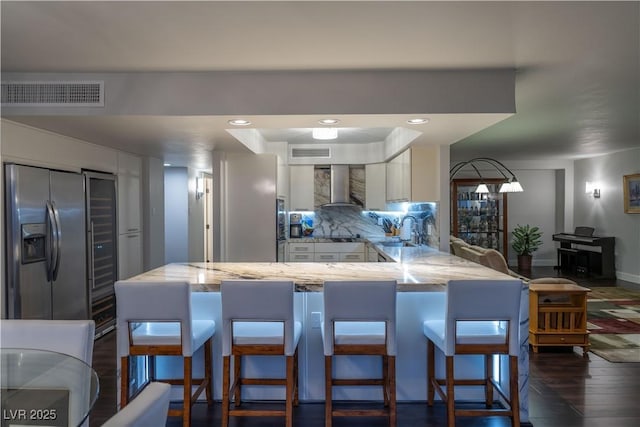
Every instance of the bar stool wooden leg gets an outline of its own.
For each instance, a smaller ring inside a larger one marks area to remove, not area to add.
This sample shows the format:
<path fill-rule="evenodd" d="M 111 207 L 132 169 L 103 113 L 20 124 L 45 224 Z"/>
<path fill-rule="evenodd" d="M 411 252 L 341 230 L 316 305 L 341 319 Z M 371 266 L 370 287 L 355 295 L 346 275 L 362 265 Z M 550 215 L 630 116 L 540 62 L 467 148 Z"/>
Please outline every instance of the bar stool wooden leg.
<path fill-rule="evenodd" d="M 509 388 L 511 409 L 512 413 L 511 422 L 512 420 L 512 427 L 520 427 L 519 391 L 518 378 L 519 377 L 518 370 L 518 356 L 510 356 L 510 366 L 509 370 L 510 380 L 510 384 Z"/>
<path fill-rule="evenodd" d="M 209 405 L 213 404 L 212 387 L 213 382 L 212 367 L 212 339 L 208 339 L 205 344 L 205 356 L 204 361 L 205 365 L 204 369 L 205 373 L 205 381 L 206 387 L 205 391 L 206 395 L 207 403 Z"/>
<path fill-rule="evenodd" d="M 223 356 L 223 370 L 222 399 L 222 414 L 221 423 L 222 427 L 228 427 L 229 421 L 229 412 L 230 398 L 229 394 L 230 390 L 230 356 Z"/>
<path fill-rule="evenodd" d="M 294 406 L 298 406 L 299 402 L 299 389 L 298 366 L 299 362 L 298 351 L 297 346 L 294 355 L 294 373 L 293 371 L 294 378 L 294 395 L 293 402 Z"/>
<path fill-rule="evenodd" d="M 129 356 L 121 357 L 121 391 L 120 404 L 121 408 L 125 407 L 128 403 L 129 387 L 129 364 L 128 366 Z"/>
<path fill-rule="evenodd" d="M 446 389 L 447 423 L 448 427 L 455 427 L 455 403 L 454 380 L 454 360 L 453 356 L 446 356 Z"/>
<path fill-rule="evenodd" d="M 389 410 L 390 414 L 389 419 L 389 423 L 390 427 L 396 427 L 397 422 L 396 405 L 396 393 L 395 356 L 388 356 L 388 373 L 387 373 L 389 380 L 388 384 L 389 386 Z"/>
<path fill-rule="evenodd" d="M 332 425 L 332 365 L 332 356 L 325 356 L 325 427 L 331 427 Z"/>
<path fill-rule="evenodd" d="M 433 406 L 434 400 L 434 387 L 433 383 L 435 376 L 435 345 L 431 340 L 427 339 L 427 402 L 428 406 Z"/>
<path fill-rule="evenodd" d="M 484 355 L 485 363 L 485 401 L 487 408 L 491 408 L 493 403 L 493 385 L 492 381 L 493 373 L 493 357 L 490 355 Z"/>
<path fill-rule="evenodd" d="M 192 357 L 184 357 L 184 381 L 183 394 L 184 398 L 183 403 L 183 427 L 190 427 L 191 421 L 190 412 L 191 414 L 192 398 Z"/>
<path fill-rule="evenodd" d="M 383 385 L 382 389 L 383 393 L 384 406 L 387 407 L 389 406 L 389 386 L 390 388 L 389 381 L 389 369 L 388 356 L 384 355 L 382 357 L 382 369 Z"/>
<path fill-rule="evenodd" d="M 235 387 L 234 394 L 234 406 L 238 408 L 241 404 L 241 387 L 242 383 L 241 376 L 241 371 L 242 355 L 234 355 L 234 383 Z"/>
<path fill-rule="evenodd" d="M 295 360 L 294 356 L 286 356 L 286 402 L 285 419 L 285 423 L 286 427 L 292 427 L 293 419 L 292 420 L 293 406 L 294 382 L 294 360 Z"/>

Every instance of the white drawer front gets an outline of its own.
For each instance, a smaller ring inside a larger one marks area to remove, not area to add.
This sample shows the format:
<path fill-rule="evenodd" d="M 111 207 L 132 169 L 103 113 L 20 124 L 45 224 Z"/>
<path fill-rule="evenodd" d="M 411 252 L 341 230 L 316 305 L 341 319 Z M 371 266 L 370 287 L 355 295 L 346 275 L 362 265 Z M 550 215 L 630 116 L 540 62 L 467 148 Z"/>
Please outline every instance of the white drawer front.
<path fill-rule="evenodd" d="M 314 243 L 289 243 L 289 252 L 292 253 L 311 253 L 311 255 L 314 251 Z"/>
<path fill-rule="evenodd" d="M 314 261 L 317 262 L 335 262 L 339 261 L 339 257 L 337 253 L 330 253 L 316 252 L 314 256 Z"/>
<path fill-rule="evenodd" d="M 344 253 L 349 252 L 365 252 L 365 247 L 364 243 L 360 242 L 340 242 L 326 243 L 316 243 L 315 248 L 316 252 L 340 252 Z"/>
<path fill-rule="evenodd" d="M 314 261 L 314 257 L 313 253 L 291 253 L 289 257 L 289 261 L 292 262 L 312 262 Z"/>
<path fill-rule="evenodd" d="M 364 252 L 357 252 L 355 253 L 340 253 L 339 256 L 339 261 L 344 262 L 364 262 L 365 260 L 365 256 Z"/>

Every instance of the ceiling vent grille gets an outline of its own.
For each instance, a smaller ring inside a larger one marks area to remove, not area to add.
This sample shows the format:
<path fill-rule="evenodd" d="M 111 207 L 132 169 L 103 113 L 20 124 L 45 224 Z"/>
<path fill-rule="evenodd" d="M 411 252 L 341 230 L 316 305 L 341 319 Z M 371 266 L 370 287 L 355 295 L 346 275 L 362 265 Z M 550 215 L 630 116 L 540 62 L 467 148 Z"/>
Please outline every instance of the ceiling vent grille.
<path fill-rule="evenodd" d="M 330 148 L 291 148 L 291 158 L 331 158 Z"/>
<path fill-rule="evenodd" d="M 1 105 L 6 106 L 43 107 L 104 107 L 104 81 L 15 81 L 15 82 L 1 82 Z"/>

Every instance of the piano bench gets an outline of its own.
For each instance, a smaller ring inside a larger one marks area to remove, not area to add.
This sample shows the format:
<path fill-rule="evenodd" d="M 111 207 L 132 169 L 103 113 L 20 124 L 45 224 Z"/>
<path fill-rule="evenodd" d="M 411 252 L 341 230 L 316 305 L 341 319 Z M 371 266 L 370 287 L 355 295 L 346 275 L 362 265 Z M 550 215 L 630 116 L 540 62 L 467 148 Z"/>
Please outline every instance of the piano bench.
<path fill-rule="evenodd" d="M 558 270 L 561 271 L 569 267 L 574 274 L 581 273 L 589 274 L 590 270 L 589 263 L 589 252 L 572 248 L 557 248 L 557 260 Z M 566 257 L 566 265 L 562 264 L 563 256 Z M 581 257 L 586 260 L 584 264 L 580 263 Z"/>

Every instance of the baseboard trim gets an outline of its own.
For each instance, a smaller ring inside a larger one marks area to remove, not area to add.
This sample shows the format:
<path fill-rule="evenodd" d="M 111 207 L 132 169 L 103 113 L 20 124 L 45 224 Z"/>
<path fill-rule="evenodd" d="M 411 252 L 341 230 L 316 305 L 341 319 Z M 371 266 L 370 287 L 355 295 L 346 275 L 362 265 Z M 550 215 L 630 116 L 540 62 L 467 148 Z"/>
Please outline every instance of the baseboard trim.
<path fill-rule="evenodd" d="M 616 278 L 622 280 L 638 284 L 640 284 L 640 275 L 636 275 L 628 273 L 616 271 Z"/>

